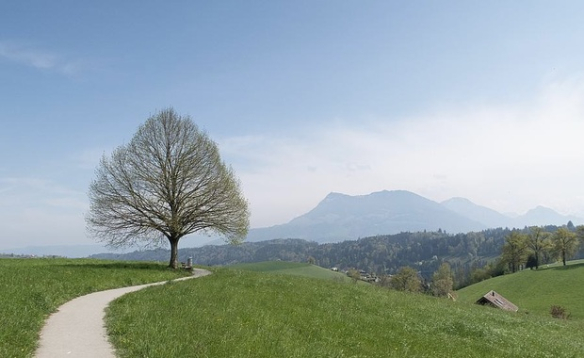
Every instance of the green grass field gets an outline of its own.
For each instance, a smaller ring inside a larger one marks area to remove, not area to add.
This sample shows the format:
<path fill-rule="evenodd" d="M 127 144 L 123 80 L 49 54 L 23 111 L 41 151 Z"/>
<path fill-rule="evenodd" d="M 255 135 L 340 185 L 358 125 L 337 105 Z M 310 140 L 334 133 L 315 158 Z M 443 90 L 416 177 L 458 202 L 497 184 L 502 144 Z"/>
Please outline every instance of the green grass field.
<path fill-rule="evenodd" d="M 584 322 L 557 320 L 536 315 L 517 314 L 470 304 L 416 294 L 406 294 L 369 285 L 354 285 L 331 280 L 220 268 L 213 275 L 190 281 L 154 287 L 124 296 L 113 303 L 108 312 L 107 325 L 113 341 L 122 357 L 402 357 L 582 357 L 584 343 L 581 338 Z M 288 264 L 281 263 L 283 271 L 289 269 Z M 274 265 L 269 271 L 279 271 Z"/>
<path fill-rule="evenodd" d="M 522 357 L 581 357 L 584 349 L 581 333 L 584 328 L 582 309 L 578 302 L 583 292 L 579 284 L 584 277 L 584 262 L 572 262 L 568 268 L 552 267 L 536 271 L 526 271 L 489 280 L 460 291 L 458 302 L 421 295 L 391 291 L 370 285 L 356 285 L 330 278 L 340 274 L 311 265 L 285 262 L 268 262 L 215 269 L 211 276 L 149 288 L 124 296 L 113 303 L 107 314 L 107 325 L 112 339 L 122 357 Z M 61 304 L 77 296 L 104 289 L 171 279 L 186 273 L 169 271 L 162 265 L 150 263 L 54 259 L 1 259 L 0 264 L 0 318 L 0 357 L 32 357 L 44 319 Z M 472 304 L 478 297 L 493 288 L 520 306 L 520 313 L 511 313 Z M 550 302 L 564 306 L 573 313 L 571 321 L 552 319 L 548 314 Z"/>
<path fill-rule="evenodd" d="M 36 349 L 39 333 L 45 320 L 57 307 L 71 299 L 88 293 L 112 288 L 173 279 L 186 274 L 185 272 L 175 272 L 167 269 L 162 265 L 151 263 L 121 262 L 112 262 L 82 259 L 0 259 L 0 357 L 31 357 Z"/>
<path fill-rule="evenodd" d="M 546 267 L 542 267 L 538 270 L 525 270 L 512 274 L 497 277 L 469 286 L 458 291 L 459 301 L 466 303 L 472 303 L 490 290 L 494 290 L 499 293 L 519 307 L 519 312 L 544 316 L 550 316 L 550 305 L 559 305 L 565 307 L 571 314 L 571 320 L 584 320 L 584 271 L 584 260 L 568 262 L 569 266 L 554 265 Z"/>
<path fill-rule="evenodd" d="M 280 274 L 300 276 L 324 279 L 329 279 L 345 281 L 352 281 L 347 275 L 317 266 L 305 263 L 278 261 L 266 261 L 267 262 L 237 264 L 228 266 L 226 267 L 233 269 Z"/>

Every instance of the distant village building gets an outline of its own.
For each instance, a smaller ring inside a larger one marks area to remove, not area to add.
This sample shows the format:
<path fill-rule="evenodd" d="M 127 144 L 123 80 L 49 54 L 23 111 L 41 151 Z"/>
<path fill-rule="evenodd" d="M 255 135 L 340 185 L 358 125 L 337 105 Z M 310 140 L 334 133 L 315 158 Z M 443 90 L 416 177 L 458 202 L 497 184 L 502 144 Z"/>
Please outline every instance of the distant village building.
<path fill-rule="evenodd" d="M 376 276 L 378 275 L 367 273 L 367 272 L 363 270 L 358 270 L 360 271 L 353 270 L 354 271 L 356 276 L 352 276 L 351 271 L 352 270 L 346 270 L 348 271 L 342 271 L 350 277 L 363 281 L 371 283 L 376 283 L 380 281 L 379 277 Z M 335 269 L 334 267 L 333 270 Z"/>
<path fill-rule="evenodd" d="M 492 306 L 498 308 L 505 310 L 516 312 L 518 311 L 518 307 L 493 290 L 491 290 L 486 294 L 478 300 L 477 299 L 476 304 Z"/>
<path fill-rule="evenodd" d="M 375 282 L 375 283 L 379 282 L 379 278 L 374 274 L 367 273 L 366 271 L 362 270 L 360 270 L 360 280 L 367 282 Z"/>

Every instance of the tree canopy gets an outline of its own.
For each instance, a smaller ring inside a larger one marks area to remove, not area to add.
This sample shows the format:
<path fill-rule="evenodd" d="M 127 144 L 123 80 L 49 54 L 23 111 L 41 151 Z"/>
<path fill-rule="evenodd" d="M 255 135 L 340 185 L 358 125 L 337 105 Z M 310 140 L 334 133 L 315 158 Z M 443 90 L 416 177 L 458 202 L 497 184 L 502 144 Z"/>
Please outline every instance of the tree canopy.
<path fill-rule="evenodd" d="M 578 248 L 579 244 L 578 239 L 576 234 L 563 226 L 556 231 L 552 237 L 553 245 L 554 252 L 556 253 L 557 257 L 561 258 L 563 265 L 566 266 L 566 261 L 574 255 Z"/>
<path fill-rule="evenodd" d="M 390 287 L 396 290 L 402 291 L 413 292 L 420 292 L 422 289 L 422 285 L 421 280 L 416 270 L 410 267 L 402 267 L 398 273 L 392 277 L 389 283 Z"/>
<path fill-rule="evenodd" d="M 446 296 L 453 291 L 453 280 L 452 273 L 450 265 L 446 261 L 440 265 L 437 271 L 433 274 L 432 279 L 432 283 L 431 287 L 432 293 L 436 296 Z"/>
<path fill-rule="evenodd" d="M 551 244 L 548 238 L 550 233 L 545 232 L 543 227 L 534 226 L 530 228 L 530 232 L 527 236 L 526 244 L 532 255 L 527 259 L 532 258 L 532 264 L 537 270 L 541 262 L 541 258 L 551 249 Z"/>
<path fill-rule="evenodd" d="M 518 231 L 512 231 L 506 238 L 502 250 L 501 260 L 509 265 L 509 269 L 513 272 L 520 270 L 521 266 L 526 263 L 528 255 L 527 239 L 526 235 Z"/>
<path fill-rule="evenodd" d="M 239 183 L 233 171 L 221 160 L 217 145 L 203 132 L 199 130 L 190 117 L 178 115 L 173 109 L 166 109 L 150 117 L 138 130 L 130 142 L 117 148 L 109 157 L 104 155 L 96 171 L 96 177 L 89 187 L 90 210 L 86 217 L 89 231 L 102 241 L 113 247 L 131 246 L 137 244 L 160 244 L 168 240 L 171 248 L 170 267 L 178 268 L 178 242 L 183 236 L 197 232 L 214 232 L 224 236 L 229 243 L 239 242 L 246 237 L 249 225 L 249 214 L 247 202 L 241 192 Z"/>

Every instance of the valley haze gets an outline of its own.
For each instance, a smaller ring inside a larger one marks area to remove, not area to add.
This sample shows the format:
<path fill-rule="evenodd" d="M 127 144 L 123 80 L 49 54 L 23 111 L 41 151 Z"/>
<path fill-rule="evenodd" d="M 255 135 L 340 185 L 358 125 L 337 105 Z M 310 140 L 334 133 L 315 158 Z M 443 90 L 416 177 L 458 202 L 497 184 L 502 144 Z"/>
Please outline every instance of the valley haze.
<path fill-rule="evenodd" d="M 246 241 L 253 242 L 277 239 L 297 238 L 320 243 L 338 242 L 372 236 L 396 234 L 402 232 L 433 231 L 440 230 L 452 234 L 479 231 L 490 228 L 523 228 L 527 226 L 566 225 L 570 220 L 575 225 L 584 224 L 584 219 L 573 216 L 562 215 L 551 209 L 539 206 L 522 215 L 509 216 L 476 204 L 465 198 L 453 198 L 439 203 L 405 190 L 386 191 L 354 196 L 338 193 L 330 193 L 312 210 L 283 224 L 267 227 L 250 229 Z M 61 246 L 43 246 L 8 249 L 6 253 L 44 255 L 60 255 L 70 257 L 84 257 L 94 254 L 108 252 L 122 253 L 133 250 L 115 251 L 109 250 L 99 245 L 63 245 Z M 181 243 L 180 248 L 200 246 L 207 244 L 221 245 L 225 242 L 219 238 L 200 238 L 201 243 L 197 245 L 189 245 L 187 240 Z"/>

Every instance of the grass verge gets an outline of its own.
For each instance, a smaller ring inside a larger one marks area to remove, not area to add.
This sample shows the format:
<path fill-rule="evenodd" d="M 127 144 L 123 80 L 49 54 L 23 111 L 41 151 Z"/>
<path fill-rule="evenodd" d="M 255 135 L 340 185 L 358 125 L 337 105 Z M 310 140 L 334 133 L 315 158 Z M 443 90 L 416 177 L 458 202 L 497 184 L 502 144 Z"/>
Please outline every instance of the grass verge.
<path fill-rule="evenodd" d="M 119 287 L 173 279 L 185 274 L 168 270 L 165 266 L 153 263 L 119 262 L 82 259 L 0 259 L 0 357 L 20 358 L 19 357 L 32 357 L 36 348 L 39 334 L 45 319 L 61 305 L 73 298 L 92 292 Z"/>
<path fill-rule="evenodd" d="M 217 269 L 214 275 L 189 281 L 150 288 L 124 296 L 112 303 L 107 314 L 108 331 L 121 357 L 326 357 L 579 357 L 584 348 L 579 332 L 584 328 L 581 322 L 561 321 L 512 313 L 420 295 L 395 292 L 368 285 L 354 285 L 327 280 L 226 269 Z"/>

